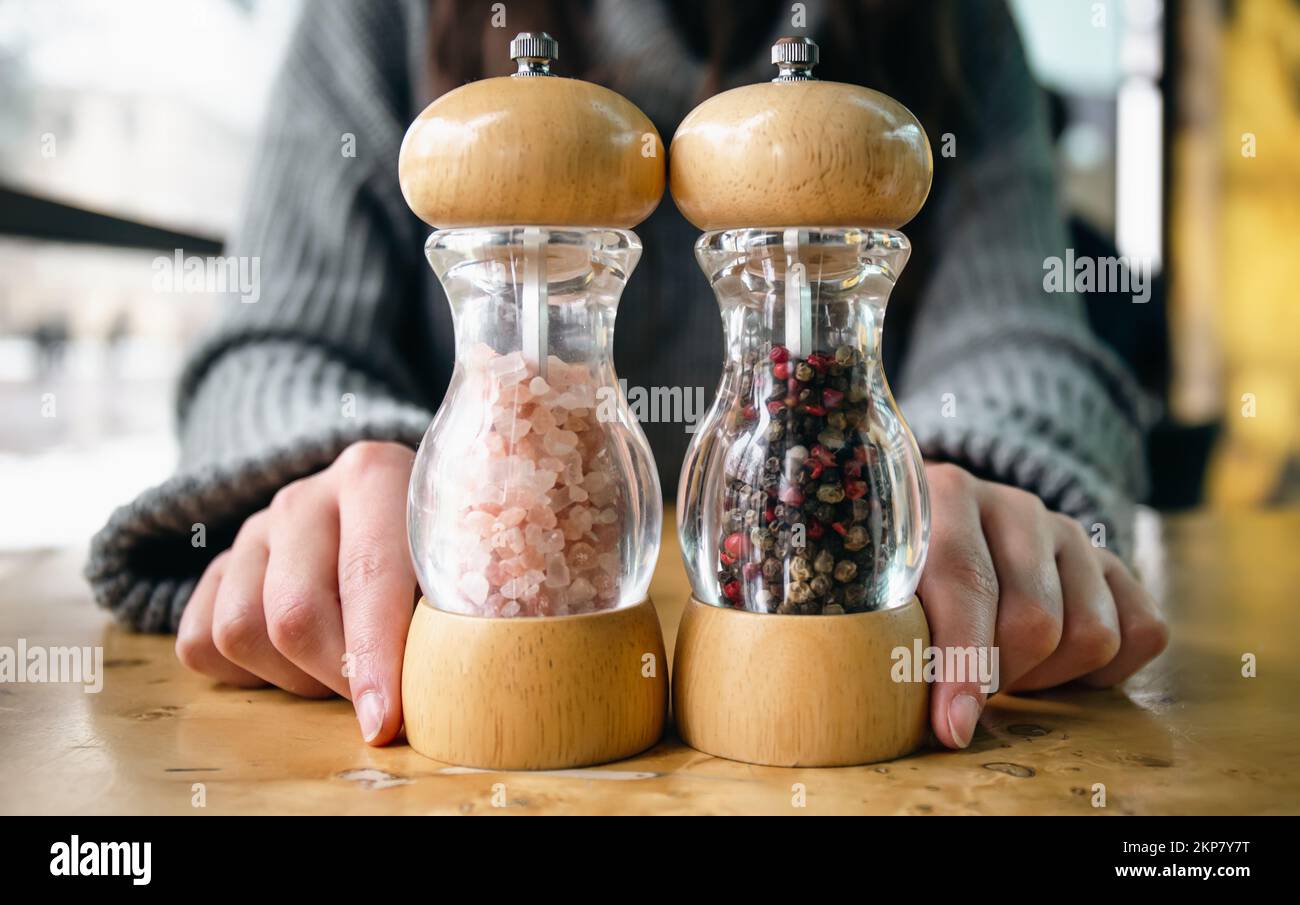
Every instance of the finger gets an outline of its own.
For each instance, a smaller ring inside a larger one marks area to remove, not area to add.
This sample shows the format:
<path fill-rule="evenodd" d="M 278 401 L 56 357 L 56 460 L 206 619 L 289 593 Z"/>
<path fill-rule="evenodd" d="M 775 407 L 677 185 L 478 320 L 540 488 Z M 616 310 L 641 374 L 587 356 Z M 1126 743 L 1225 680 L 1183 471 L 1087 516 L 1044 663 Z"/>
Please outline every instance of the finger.
<path fill-rule="evenodd" d="M 217 556 L 206 568 L 186 605 L 178 629 L 175 647 L 178 659 L 188 668 L 226 684 L 242 687 L 259 687 L 265 684 L 263 680 L 230 662 L 218 651 L 212 637 L 212 619 L 215 600 L 228 556 L 228 551 Z"/>
<path fill-rule="evenodd" d="M 999 685 L 1009 688 L 1050 657 L 1057 647 L 1063 631 L 1063 599 L 1056 561 L 1056 543 L 1049 512 L 1038 497 L 1015 488 L 986 484 L 987 499 L 981 509 L 984 532 L 996 572 L 999 593 L 995 642 L 999 652 Z"/>
<path fill-rule="evenodd" d="M 1084 677 L 1083 682 L 1096 687 L 1107 687 L 1123 681 L 1164 650 L 1169 640 L 1168 627 L 1154 599 L 1120 559 L 1109 551 L 1098 549 L 1096 553 L 1102 562 L 1103 572 L 1115 602 L 1119 620 L 1121 639 L 1119 652 L 1108 665 Z"/>
<path fill-rule="evenodd" d="M 954 466 L 939 466 L 928 470 L 933 516 L 933 532 L 927 565 L 918 590 L 928 618 L 933 645 L 943 651 L 953 648 L 990 649 L 994 641 L 999 590 L 997 575 L 982 531 L 978 499 L 978 481 Z M 971 742 L 986 696 L 972 676 L 966 682 L 944 681 L 936 683 L 931 698 L 931 721 L 935 734 L 946 747 L 964 748 Z"/>
<path fill-rule="evenodd" d="M 1088 537 L 1080 525 L 1067 517 L 1055 515 L 1057 546 L 1056 561 L 1064 598 L 1064 619 L 1061 640 L 1052 656 L 1017 682 L 1017 689 L 1027 690 L 1052 687 L 1075 679 L 1101 668 L 1110 662 L 1118 651 L 1120 639 L 1118 617 L 1114 601 Z"/>
<path fill-rule="evenodd" d="M 401 669 L 414 600 L 416 581 L 408 551 L 405 518 L 406 494 L 414 455 L 410 450 L 391 444 L 358 444 L 351 447 L 338 459 L 340 526 L 338 578 L 352 698 L 363 737 L 371 745 L 384 745 L 396 735 L 401 725 Z"/>
<path fill-rule="evenodd" d="M 264 511 L 252 517 L 246 522 L 232 548 L 216 598 L 213 616 L 213 638 L 219 652 L 229 661 L 271 683 L 295 694 L 308 697 L 324 697 L 330 690 L 294 666 L 275 649 L 268 637 L 262 602 L 262 592 L 268 555 L 266 540 L 266 515 Z"/>
<path fill-rule="evenodd" d="M 333 477 L 328 472 L 287 485 L 277 493 L 270 508 L 269 546 L 270 552 L 263 589 L 264 615 L 271 643 L 279 653 L 305 673 L 344 697 L 350 693 L 342 668 L 344 646 L 337 573 L 339 546 L 338 510 Z"/>

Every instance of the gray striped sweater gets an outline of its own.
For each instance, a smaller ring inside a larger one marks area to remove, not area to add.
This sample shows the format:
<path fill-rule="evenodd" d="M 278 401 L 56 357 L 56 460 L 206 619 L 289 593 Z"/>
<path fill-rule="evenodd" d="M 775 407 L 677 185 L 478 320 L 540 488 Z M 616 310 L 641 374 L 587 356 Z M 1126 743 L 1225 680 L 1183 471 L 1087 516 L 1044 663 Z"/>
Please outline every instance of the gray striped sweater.
<path fill-rule="evenodd" d="M 244 518 L 265 506 L 278 487 L 326 467 L 350 442 L 373 438 L 417 445 L 441 397 L 453 363 L 453 334 L 444 296 L 421 256 L 427 229 L 408 211 L 397 185 L 396 160 L 404 129 L 423 105 L 427 12 L 423 0 L 310 4 L 286 57 L 260 143 L 245 207 L 227 253 L 260 257 L 262 298 L 254 305 L 231 301 L 216 327 L 188 358 L 178 392 L 181 458 L 175 474 L 117 510 L 93 540 L 86 573 L 97 600 L 123 623 L 145 631 L 173 631 L 205 563 L 228 545 Z M 924 454 L 1035 492 L 1052 506 L 1089 524 L 1106 524 L 1110 546 L 1123 553 L 1130 547 L 1132 499 L 1143 491 L 1142 397 L 1116 358 L 1089 333 L 1078 297 L 1043 291 L 1043 261 L 1067 246 L 1058 208 L 1043 109 L 1014 38 L 990 43 L 1008 49 L 980 62 L 972 91 L 996 100 L 988 139 L 965 135 L 957 158 L 938 157 L 929 233 L 909 236 L 929 263 L 902 275 L 914 287 L 903 329 L 886 330 L 886 370 Z M 667 199 L 637 231 L 646 250 L 620 305 L 614 357 L 621 376 L 641 387 L 714 387 L 724 352 L 716 304 L 692 257 L 696 233 Z M 645 423 L 667 494 L 673 492 L 689 436 L 681 424 Z M 624 92 L 652 110 L 655 85 Z M 346 135 L 355 137 L 355 157 L 340 153 Z M 206 530 L 205 546 L 191 542 L 198 524 Z M 675 123 L 658 123 L 667 137 Z"/>

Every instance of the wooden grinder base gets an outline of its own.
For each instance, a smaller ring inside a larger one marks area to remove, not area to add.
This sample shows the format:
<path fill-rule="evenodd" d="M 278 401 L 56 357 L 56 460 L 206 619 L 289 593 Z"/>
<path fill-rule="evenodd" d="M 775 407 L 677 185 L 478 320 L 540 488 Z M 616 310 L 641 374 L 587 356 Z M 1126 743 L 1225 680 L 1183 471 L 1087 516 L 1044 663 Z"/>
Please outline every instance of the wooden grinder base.
<path fill-rule="evenodd" d="M 891 759 L 913 751 L 926 739 L 929 720 L 929 688 L 924 682 L 893 682 L 891 652 L 901 645 L 910 651 L 919 637 L 922 650 L 929 645 L 928 623 L 916 597 L 904 606 L 866 613 L 826 616 L 763 614 L 703 604 L 692 598 L 686 606 L 677 636 L 672 684 L 675 723 L 684 742 L 700 751 L 733 760 L 773 766 L 845 766 Z"/>
<path fill-rule="evenodd" d="M 543 618 L 484 618 L 442 611 L 422 598 L 415 610 L 405 652 L 402 697 L 407 738 L 415 751 L 442 762 L 488 769 L 564 769 L 611 761 L 630 756 L 655 744 L 663 734 L 667 704 L 667 665 L 658 619 L 649 598 L 633 606 L 591 614 Z"/>

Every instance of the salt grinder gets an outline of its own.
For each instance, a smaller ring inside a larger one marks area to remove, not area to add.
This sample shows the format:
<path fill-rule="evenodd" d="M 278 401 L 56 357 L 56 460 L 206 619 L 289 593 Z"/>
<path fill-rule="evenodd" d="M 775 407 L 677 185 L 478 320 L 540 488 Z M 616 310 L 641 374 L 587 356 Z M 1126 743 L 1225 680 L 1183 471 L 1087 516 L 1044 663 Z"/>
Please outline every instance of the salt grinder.
<path fill-rule="evenodd" d="M 424 250 L 445 291 L 455 323 L 456 363 L 445 397 L 417 453 L 408 499 L 409 544 L 423 595 L 415 610 L 404 657 L 403 700 L 407 738 L 416 750 L 439 761 L 489 769 L 550 769 L 576 767 L 630 756 L 656 743 L 663 731 L 667 702 L 666 664 L 657 615 L 647 593 L 658 552 L 662 517 L 661 489 L 649 447 L 620 390 L 612 359 L 614 320 L 619 297 L 640 256 L 641 244 L 631 229 L 657 207 L 665 183 L 662 141 L 648 118 L 625 98 L 597 85 L 552 74 L 559 47 L 546 33 L 521 33 L 510 43 L 516 74 L 469 83 L 436 99 L 414 120 L 401 146 L 400 186 L 412 210 L 435 228 Z"/>

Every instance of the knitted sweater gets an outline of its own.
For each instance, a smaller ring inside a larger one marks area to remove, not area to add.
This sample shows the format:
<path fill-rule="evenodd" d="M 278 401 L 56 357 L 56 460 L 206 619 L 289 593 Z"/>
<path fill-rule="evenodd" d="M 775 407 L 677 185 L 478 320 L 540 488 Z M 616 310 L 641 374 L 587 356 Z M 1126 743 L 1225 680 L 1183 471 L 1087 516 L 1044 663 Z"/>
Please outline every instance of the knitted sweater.
<path fill-rule="evenodd" d="M 123 623 L 145 631 L 174 631 L 205 564 L 230 544 L 243 519 L 267 505 L 277 488 L 326 467 L 348 444 L 365 438 L 419 444 L 453 367 L 454 336 L 445 298 L 421 254 L 427 228 L 410 213 L 397 186 L 396 159 L 405 128 L 422 106 L 428 20 L 423 0 L 310 5 L 290 46 L 260 141 L 246 204 L 227 253 L 260 257 L 261 299 L 250 305 L 231 300 L 214 330 L 190 355 L 177 392 L 181 459 L 176 474 L 117 510 L 93 540 L 86 574 L 97 600 Z M 1088 330 L 1078 297 L 1043 291 L 1043 259 L 1065 253 L 1065 231 L 1056 200 L 1044 112 L 1014 35 L 972 34 L 968 44 L 1001 49 L 970 66 L 973 93 L 997 100 L 987 134 L 962 135 L 957 157 L 937 156 L 928 232 L 909 236 L 926 259 L 901 276 L 914 287 L 905 318 L 887 319 L 885 368 L 925 457 L 956 462 L 984 477 L 1025 488 L 1088 525 L 1105 524 L 1109 546 L 1124 554 L 1131 540 L 1131 500 L 1144 490 L 1141 395 L 1118 361 Z M 667 199 L 639 228 L 645 251 L 620 304 L 614 356 L 621 376 L 633 387 L 715 387 L 724 350 L 716 303 L 693 259 L 694 230 Z M 673 495 L 689 435 L 681 423 L 645 423 L 666 494 Z M 675 123 L 658 123 L 667 137 Z"/>

